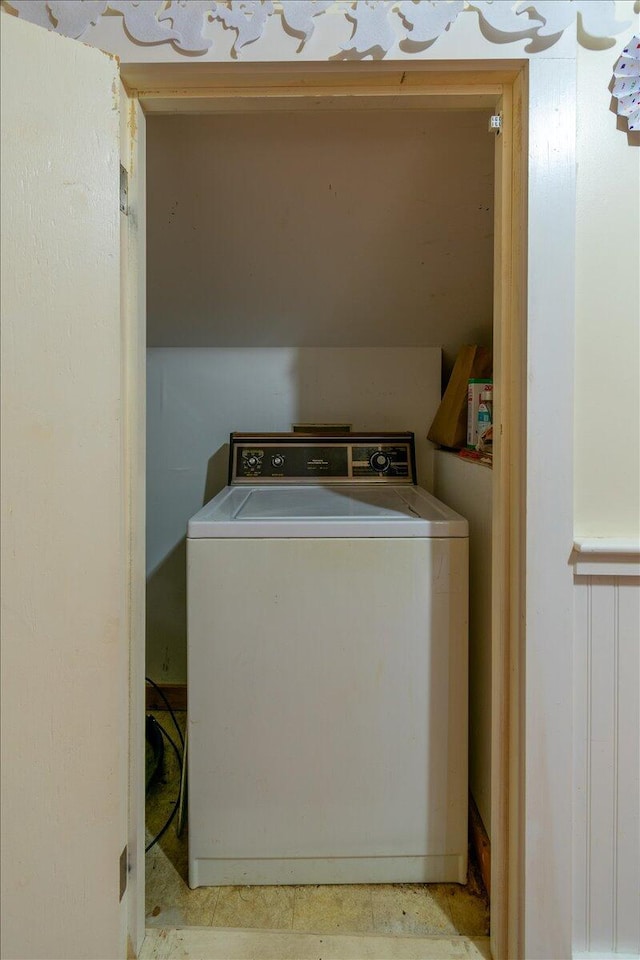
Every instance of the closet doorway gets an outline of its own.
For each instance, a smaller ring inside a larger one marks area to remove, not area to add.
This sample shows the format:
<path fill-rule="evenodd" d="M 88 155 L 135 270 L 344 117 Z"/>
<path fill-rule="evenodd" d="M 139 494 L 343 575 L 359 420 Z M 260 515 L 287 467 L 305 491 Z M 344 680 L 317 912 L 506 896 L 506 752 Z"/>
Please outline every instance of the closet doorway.
<path fill-rule="evenodd" d="M 490 115 L 501 116 L 501 132 L 494 136 L 493 340 L 495 395 L 495 429 L 492 500 L 491 606 L 492 610 L 491 723 L 491 944 L 494 957 L 518 955 L 521 846 L 519 801 L 522 772 L 518 763 L 519 665 L 522 596 L 524 412 L 525 271 L 523 241 L 526 232 L 523 181 L 524 74 L 516 69 L 458 72 L 454 69 L 425 70 L 425 65 L 321 64 L 313 70 L 239 64 L 231 71 L 221 65 L 122 65 L 122 75 L 130 97 L 129 148 L 131 152 L 131 192 L 144 203 L 144 114 L 205 115 L 257 113 L 263 118 L 271 112 L 300 111 L 388 110 L 457 112 L 481 111 L 488 123 Z M 132 691 L 132 783 L 141 784 L 144 701 L 144 654 L 138 636 L 133 656 Z M 139 410 L 144 410 L 145 360 L 140 338 L 145 323 L 138 275 L 135 295 L 130 286 L 131 338 L 137 342 L 137 375 L 132 377 Z M 128 223 L 125 241 L 144 275 L 144 234 L 139 220 Z M 144 838 L 143 798 L 141 787 L 134 797 L 132 832 L 139 852 Z M 140 416 L 132 416 L 131 431 L 141 459 L 144 446 L 144 424 Z M 144 871 L 138 871 L 138 924 L 142 915 Z M 141 623 L 140 595 L 134 605 L 134 619 Z M 143 519 L 135 509 L 134 522 L 139 532 Z"/>

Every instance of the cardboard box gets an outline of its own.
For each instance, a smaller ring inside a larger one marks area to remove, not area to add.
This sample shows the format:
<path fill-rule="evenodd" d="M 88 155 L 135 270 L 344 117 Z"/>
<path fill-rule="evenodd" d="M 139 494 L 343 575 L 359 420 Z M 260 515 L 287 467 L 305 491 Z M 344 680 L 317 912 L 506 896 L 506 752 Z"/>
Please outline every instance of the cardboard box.
<path fill-rule="evenodd" d="M 493 386 L 492 378 L 473 378 L 468 381 L 467 400 L 467 447 L 471 449 L 476 449 L 478 442 L 478 410 L 482 393 L 489 388 L 492 394 Z"/>

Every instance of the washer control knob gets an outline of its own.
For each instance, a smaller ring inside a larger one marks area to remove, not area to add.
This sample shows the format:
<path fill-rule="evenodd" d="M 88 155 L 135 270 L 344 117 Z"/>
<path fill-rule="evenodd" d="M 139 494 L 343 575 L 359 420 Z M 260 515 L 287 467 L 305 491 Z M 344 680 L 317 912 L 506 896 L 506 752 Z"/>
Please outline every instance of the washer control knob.
<path fill-rule="evenodd" d="M 389 469 L 391 462 L 390 456 L 382 451 L 376 451 L 371 456 L 369 462 L 371 468 L 375 471 L 380 473 L 385 472 Z"/>
<path fill-rule="evenodd" d="M 271 459 L 271 463 L 274 468 L 283 468 L 285 461 L 285 457 L 281 454 L 275 454 Z"/>
<path fill-rule="evenodd" d="M 245 456 L 245 465 L 250 468 L 255 468 L 259 464 L 259 460 L 257 456 L 253 455 Z"/>

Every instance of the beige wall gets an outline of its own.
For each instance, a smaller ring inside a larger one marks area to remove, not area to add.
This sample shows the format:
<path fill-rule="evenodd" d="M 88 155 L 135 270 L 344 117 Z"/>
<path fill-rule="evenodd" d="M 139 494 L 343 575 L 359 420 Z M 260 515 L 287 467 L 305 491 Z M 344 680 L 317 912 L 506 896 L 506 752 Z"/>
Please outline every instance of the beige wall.
<path fill-rule="evenodd" d="M 332 347 L 419 346 L 442 347 L 451 361 L 462 342 L 490 344 L 492 327 L 494 138 L 487 131 L 486 112 L 375 109 L 312 113 L 305 112 L 203 116 L 150 116 L 148 120 L 148 341 L 150 346 L 211 347 Z"/>
<path fill-rule="evenodd" d="M 600 51 L 578 49 L 576 291 L 575 474 L 575 532 L 578 537 L 630 537 L 640 535 L 640 225 L 640 133 L 632 135 L 617 127 L 617 116 L 609 109 L 611 100 L 608 87 L 619 49 Z M 627 36 L 640 32 L 640 17 L 636 16 Z M 631 4 L 619 4 L 619 16 L 629 16 Z"/>

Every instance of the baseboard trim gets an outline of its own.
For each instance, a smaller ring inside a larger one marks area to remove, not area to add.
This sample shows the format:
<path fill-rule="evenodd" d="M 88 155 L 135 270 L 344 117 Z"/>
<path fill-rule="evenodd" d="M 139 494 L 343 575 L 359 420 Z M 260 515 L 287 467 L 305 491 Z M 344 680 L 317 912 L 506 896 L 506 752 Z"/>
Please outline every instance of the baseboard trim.
<path fill-rule="evenodd" d="M 167 684 L 159 683 L 157 685 L 164 695 L 173 710 L 184 711 L 187 709 L 187 687 L 185 683 L 177 684 Z M 155 688 L 146 683 L 146 710 L 167 710 L 166 704 Z"/>
<path fill-rule="evenodd" d="M 374 884 L 379 883 L 392 884 L 463 883 L 467 873 L 467 848 L 463 851 L 446 854 L 435 854 L 423 856 L 360 856 L 356 857 L 276 858 L 237 859 L 194 857 L 189 860 L 189 883 L 192 888 L 203 886 L 256 885 Z"/>
<path fill-rule="evenodd" d="M 411 960 L 440 960 L 444 957 L 486 958 L 490 956 L 489 938 L 483 937 L 469 937 L 445 934 L 428 936 L 403 936 L 384 934 L 311 934 L 285 930 L 236 929 L 205 927 L 187 927 L 173 928 L 148 926 L 140 955 L 145 960 L 160 957 L 207 958 L 211 960 L 227 960 L 231 957 L 274 957 L 291 960 L 316 960 L 319 956 L 327 960 L 372 957 L 382 960 L 402 959 Z"/>
<path fill-rule="evenodd" d="M 487 894 L 490 898 L 491 870 L 491 848 L 489 838 L 473 797 L 469 793 L 469 827 L 471 843 L 473 847 Z"/>

